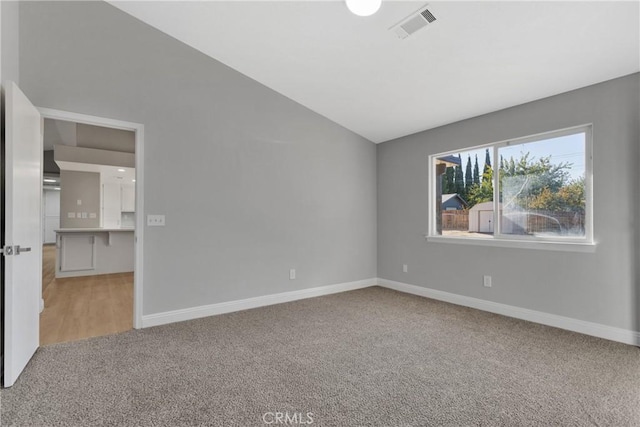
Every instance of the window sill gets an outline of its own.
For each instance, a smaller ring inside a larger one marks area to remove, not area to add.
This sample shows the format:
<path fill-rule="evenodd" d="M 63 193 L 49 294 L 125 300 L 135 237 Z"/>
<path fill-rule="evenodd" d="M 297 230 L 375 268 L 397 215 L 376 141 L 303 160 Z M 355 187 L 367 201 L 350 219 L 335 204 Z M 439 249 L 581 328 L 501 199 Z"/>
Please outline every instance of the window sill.
<path fill-rule="evenodd" d="M 426 236 L 427 242 L 485 246 L 512 248 L 542 250 L 593 253 L 596 251 L 596 243 L 578 242 L 557 242 L 535 241 L 512 240 L 489 238 L 450 237 L 438 236 Z"/>

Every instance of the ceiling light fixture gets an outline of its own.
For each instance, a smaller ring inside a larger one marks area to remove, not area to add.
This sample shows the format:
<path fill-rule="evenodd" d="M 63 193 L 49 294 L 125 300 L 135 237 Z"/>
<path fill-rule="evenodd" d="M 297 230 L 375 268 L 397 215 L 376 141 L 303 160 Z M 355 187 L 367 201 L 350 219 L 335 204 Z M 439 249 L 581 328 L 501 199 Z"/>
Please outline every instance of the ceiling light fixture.
<path fill-rule="evenodd" d="M 119 167 L 118 172 L 126 172 L 126 170 L 121 168 L 120 169 Z"/>
<path fill-rule="evenodd" d="M 372 15 L 377 12 L 380 8 L 383 0 L 345 0 L 348 8 L 352 13 L 358 16 L 363 16 L 363 17 Z"/>

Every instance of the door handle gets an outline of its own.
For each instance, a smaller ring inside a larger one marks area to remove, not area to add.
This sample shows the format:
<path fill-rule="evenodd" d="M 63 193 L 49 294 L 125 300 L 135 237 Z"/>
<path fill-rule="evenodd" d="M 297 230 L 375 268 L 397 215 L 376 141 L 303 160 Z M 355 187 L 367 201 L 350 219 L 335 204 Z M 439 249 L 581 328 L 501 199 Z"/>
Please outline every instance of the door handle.
<path fill-rule="evenodd" d="M 23 252 L 29 252 L 31 251 L 31 247 L 22 248 L 18 245 L 16 245 L 15 248 L 15 255 L 19 255 Z"/>

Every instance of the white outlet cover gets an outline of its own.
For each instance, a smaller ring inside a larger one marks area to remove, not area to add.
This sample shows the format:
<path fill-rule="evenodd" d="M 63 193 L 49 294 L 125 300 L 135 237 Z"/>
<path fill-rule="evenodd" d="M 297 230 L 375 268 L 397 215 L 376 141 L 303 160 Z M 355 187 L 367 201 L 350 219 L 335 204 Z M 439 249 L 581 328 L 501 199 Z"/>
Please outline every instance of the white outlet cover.
<path fill-rule="evenodd" d="M 147 226 L 164 226 L 165 224 L 165 215 L 147 215 Z"/>
<path fill-rule="evenodd" d="M 89 218 L 92 219 L 96 219 L 97 217 L 96 213 L 89 213 Z"/>
<path fill-rule="evenodd" d="M 290 269 L 290 280 L 294 280 L 296 277 L 296 270 L 294 269 Z"/>
<path fill-rule="evenodd" d="M 72 219 L 76 217 L 76 216 L 75 212 L 68 212 L 67 217 Z"/>

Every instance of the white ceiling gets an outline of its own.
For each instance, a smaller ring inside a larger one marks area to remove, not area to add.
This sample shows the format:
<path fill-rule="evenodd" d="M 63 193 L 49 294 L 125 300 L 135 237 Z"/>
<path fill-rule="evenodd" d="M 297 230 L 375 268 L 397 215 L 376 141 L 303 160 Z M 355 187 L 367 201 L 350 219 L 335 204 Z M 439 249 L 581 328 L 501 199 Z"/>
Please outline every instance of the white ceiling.
<path fill-rule="evenodd" d="M 586 2 L 519 1 L 489 2 L 433 1 L 428 7 L 438 20 L 404 41 L 387 29 L 427 2 L 400 2 L 384 0 L 381 11 L 365 19 L 351 14 L 342 1 L 297 1 L 111 2 L 115 6 L 370 140 L 380 142 L 640 71 L 640 10 L 638 1 L 616 2 Z"/>

